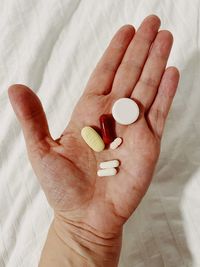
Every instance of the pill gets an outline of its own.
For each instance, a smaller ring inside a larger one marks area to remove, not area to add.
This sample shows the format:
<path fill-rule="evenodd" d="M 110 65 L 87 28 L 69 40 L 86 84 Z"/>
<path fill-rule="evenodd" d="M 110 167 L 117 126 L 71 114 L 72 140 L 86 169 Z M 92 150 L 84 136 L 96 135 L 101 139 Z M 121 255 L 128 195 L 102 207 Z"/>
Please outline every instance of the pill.
<path fill-rule="evenodd" d="M 117 167 L 119 166 L 119 161 L 117 160 L 113 160 L 109 161 L 101 162 L 99 166 L 101 169 L 105 169 Z"/>
<path fill-rule="evenodd" d="M 96 152 L 104 151 L 105 145 L 101 137 L 92 127 L 88 126 L 85 127 L 81 129 L 81 135 L 84 140 L 88 145 L 90 148 Z"/>
<path fill-rule="evenodd" d="M 128 125 L 136 121 L 139 115 L 139 108 L 136 102 L 129 98 L 119 98 L 114 104 L 112 108 L 112 114 L 115 120 L 120 124 L 124 125 Z"/>
<path fill-rule="evenodd" d="M 110 149 L 114 149 L 113 150 L 117 148 L 121 145 L 122 141 L 122 138 L 118 137 L 110 144 Z"/>
<path fill-rule="evenodd" d="M 115 168 L 112 168 L 108 169 L 102 169 L 97 171 L 97 175 L 100 177 L 107 176 L 112 176 L 116 175 L 117 171 Z"/>
<path fill-rule="evenodd" d="M 104 114 L 102 115 L 101 115 L 99 119 L 100 121 L 101 132 L 103 140 L 105 144 L 109 144 L 113 141 L 115 137 L 114 128 L 113 118 L 110 115 Z"/>

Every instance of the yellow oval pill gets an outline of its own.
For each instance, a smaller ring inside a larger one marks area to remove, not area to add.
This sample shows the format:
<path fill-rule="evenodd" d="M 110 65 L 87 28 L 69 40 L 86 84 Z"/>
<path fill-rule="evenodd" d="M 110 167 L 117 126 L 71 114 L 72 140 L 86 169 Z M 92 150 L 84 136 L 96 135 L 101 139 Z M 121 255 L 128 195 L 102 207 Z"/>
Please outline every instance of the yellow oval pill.
<path fill-rule="evenodd" d="M 88 146 L 96 152 L 100 152 L 104 150 L 105 146 L 105 145 L 101 137 L 92 127 L 86 126 L 81 131 L 81 135 L 84 140 L 88 145 Z"/>

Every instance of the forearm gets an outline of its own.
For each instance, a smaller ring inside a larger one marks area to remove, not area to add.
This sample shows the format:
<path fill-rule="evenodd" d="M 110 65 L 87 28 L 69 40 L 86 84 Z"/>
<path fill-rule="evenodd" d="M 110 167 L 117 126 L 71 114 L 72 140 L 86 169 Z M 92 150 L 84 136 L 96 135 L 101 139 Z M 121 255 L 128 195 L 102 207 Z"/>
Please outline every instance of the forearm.
<path fill-rule="evenodd" d="M 63 267 L 78 267 L 82 266 L 89 267 L 117 267 L 120 253 L 121 245 L 121 238 L 116 240 L 101 240 L 95 235 L 93 239 L 90 232 L 87 239 L 85 232 L 81 237 L 75 233 L 72 234 L 73 228 L 72 228 L 66 232 L 67 227 L 63 230 L 66 231 L 62 233 L 63 229 L 59 226 L 62 231 L 57 232 L 54 221 L 51 226 L 48 234 L 47 238 L 41 257 L 39 267 L 56 267 L 54 266 Z"/>

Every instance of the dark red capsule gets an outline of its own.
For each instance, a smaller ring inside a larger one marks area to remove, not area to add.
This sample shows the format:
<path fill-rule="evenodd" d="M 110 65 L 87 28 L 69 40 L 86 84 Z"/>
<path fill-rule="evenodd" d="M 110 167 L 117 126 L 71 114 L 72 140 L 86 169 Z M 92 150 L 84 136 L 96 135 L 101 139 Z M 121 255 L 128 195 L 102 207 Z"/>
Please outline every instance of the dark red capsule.
<path fill-rule="evenodd" d="M 101 115 L 99 119 L 100 121 L 101 133 L 103 140 L 106 145 L 110 144 L 115 138 L 115 133 L 114 124 L 112 116 L 104 114 L 102 115 Z"/>

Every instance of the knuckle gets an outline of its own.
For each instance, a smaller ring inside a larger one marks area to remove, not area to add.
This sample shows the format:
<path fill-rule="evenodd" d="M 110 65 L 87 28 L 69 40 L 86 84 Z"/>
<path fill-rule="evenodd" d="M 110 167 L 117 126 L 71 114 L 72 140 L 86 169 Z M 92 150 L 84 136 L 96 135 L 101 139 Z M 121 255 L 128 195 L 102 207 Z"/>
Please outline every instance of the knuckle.
<path fill-rule="evenodd" d="M 158 81 L 154 78 L 150 76 L 146 76 L 148 77 L 141 77 L 140 82 L 142 85 L 147 86 L 153 88 L 157 87 L 158 85 Z"/>
<path fill-rule="evenodd" d="M 150 120 L 153 121 L 154 121 L 154 125 L 155 125 L 154 129 L 153 129 L 156 135 L 157 135 L 160 139 L 163 131 L 165 119 L 166 116 L 164 111 L 161 109 L 156 108 L 152 108 L 151 112 L 151 116 Z"/>
<path fill-rule="evenodd" d="M 109 62 L 105 62 L 103 63 L 99 66 L 97 68 L 100 72 L 105 73 L 110 72 L 112 72 L 110 73 L 115 72 L 115 66 L 114 62 L 110 61 Z"/>
<path fill-rule="evenodd" d="M 133 69 L 139 72 L 143 71 L 142 70 L 142 68 L 141 64 L 134 59 L 132 59 L 128 60 L 122 61 L 121 66 L 125 71 L 130 71 L 130 70 L 132 71 Z"/>

